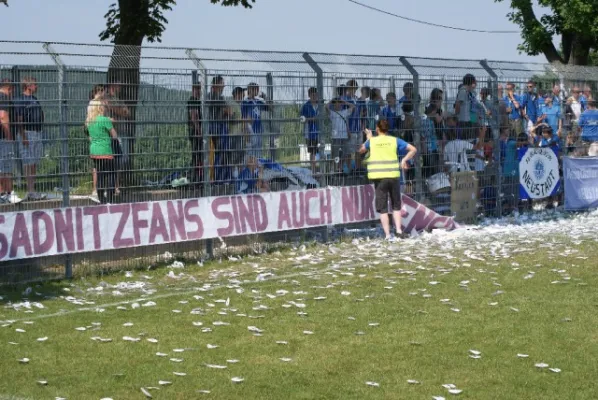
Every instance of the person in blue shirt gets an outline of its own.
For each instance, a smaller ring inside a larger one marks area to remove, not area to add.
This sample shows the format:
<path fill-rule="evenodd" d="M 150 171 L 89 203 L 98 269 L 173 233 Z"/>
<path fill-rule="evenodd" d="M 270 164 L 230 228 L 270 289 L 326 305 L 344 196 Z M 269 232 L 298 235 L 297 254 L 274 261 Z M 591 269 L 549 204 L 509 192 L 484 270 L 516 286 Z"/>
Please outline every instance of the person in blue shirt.
<path fill-rule="evenodd" d="M 247 157 L 246 167 L 240 171 L 237 180 L 236 188 L 238 194 L 249 194 L 254 193 L 267 192 L 269 189 L 267 182 L 262 179 L 263 173 L 263 166 L 259 165 L 258 160 L 252 156 Z"/>
<path fill-rule="evenodd" d="M 531 129 L 530 134 L 533 142 L 536 147 L 540 147 L 544 148 L 549 147 L 554 149 L 558 153 L 560 149 L 560 140 L 559 136 L 555 134 L 551 126 L 545 123 L 541 123 Z"/>
<path fill-rule="evenodd" d="M 583 142 L 590 143 L 598 142 L 598 111 L 596 108 L 596 102 L 592 100 L 587 102 L 587 109 L 581 115 L 578 122 L 578 128 L 581 133 L 581 139 Z"/>
<path fill-rule="evenodd" d="M 386 96 L 387 105 L 382 108 L 379 115 L 381 120 L 383 119 L 388 121 L 389 125 L 389 130 L 392 136 L 396 136 L 396 131 L 398 128 L 398 121 L 397 119 L 400 113 L 398 107 L 396 94 L 393 92 L 389 92 Z"/>
<path fill-rule="evenodd" d="M 527 84 L 527 91 L 522 97 L 520 102 L 522 114 L 524 118 L 528 124 L 528 131 L 531 127 L 536 125 L 538 121 L 539 103 L 539 97 L 536 91 L 536 83 L 530 80 Z"/>
<path fill-rule="evenodd" d="M 319 152 L 319 137 L 320 133 L 319 120 L 319 98 L 317 88 L 311 86 L 308 91 L 309 100 L 304 104 L 301 110 L 302 123 L 304 123 L 304 137 L 306 141 L 307 150 L 310 156 L 312 171 L 314 174 L 316 171 L 316 157 Z"/>
<path fill-rule="evenodd" d="M 422 128 L 421 145 L 423 160 L 422 174 L 425 179 L 437 173 L 440 162 L 436 132 L 435 121 L 440 118 L 437 112 L 437 106 L 434 104 L 430 104 L 426 109 L 426 118 L 422 122 Z"/>
<path fill-rule="evenodd" d="M 250 141 L 249 146 L 251 154 L 259 158 L 263 149 L 263 138 L 264 130 L 261 118 L 262 112 L 270 109 L 263 97 L 258 97 L 259 91 L 259 86 L 255 83 L 250 83 L 247 88 L 247 98 L 241 103 L 241 116 L 251 124 Z"/>
<path fill-rule="evenodd" d="M 547 95 L 544 99 L 544 105 L 540 109 L 541 116 L 538 118 L 538 122 L 546 123 L 552 128 L 553 132 L 560 136 L 562 131 L 562 126 L 561 111 L 560 106 L 554 103 L 554 99 L 551 95 Z"/>
<path fill-rule="evenodd" d="M 521 99 L 518 95 L 514 93 L 515 87 L 513 83 L 509 82 L 506 84 L 507 94 L 503 99 L 506 106 L 506 111 L 508 115 L 509 123 L 511 131 L 514 131 L 517 135 L 522 132 L 523 132 L 523 128 L 521 120 Z"/>

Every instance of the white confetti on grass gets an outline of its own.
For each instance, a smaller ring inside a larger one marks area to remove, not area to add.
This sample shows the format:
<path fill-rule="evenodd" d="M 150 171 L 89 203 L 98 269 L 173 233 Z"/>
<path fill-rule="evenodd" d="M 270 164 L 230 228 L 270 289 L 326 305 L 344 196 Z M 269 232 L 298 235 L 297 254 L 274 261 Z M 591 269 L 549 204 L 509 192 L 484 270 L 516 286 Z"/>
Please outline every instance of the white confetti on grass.
<path fill-rule="evenodd" d="M 313 335 L 314 333 L 313 331 L 305 330 L 304 329 L 303 334 L 308 335 Z"/>
<path fill-rule="evenodd" d="M 167 386 L 172 384 L 172 382 L 170 381 L 161 380 L 158 382 L 160 386 Z"/>
<path fill-rule="evenodd" d="M 560 373 L 562 370 L 558 368 L 549 368 L 550 371 L 556 373 Z"/>
<path fill-rule="evenodd" d="M 48 340 L 48 337 L 41 337 L 36 340 L 39 342 L 44 342 Z"/>
<path fill-rule="evenodd" d="M 284 362 L 289 362 L 293 361 L 292 358 L 283 357 L 278 359 L 281 361 Z"/>
<path fill-rule="evenodd" d="M 151 343 L 158 343 L 158 339 L 152 338 L 147 338 L 146 340 Z"/>
<path fill-rule="evenodd" d="M 153 397 L 149 391 L 145 388 L 141 387 L 140 389 L 143 394 L 148 398 L 153 398 Z"/>
<path fill-rule="evenodd" d="M 410 379 L 406 381 L 408 382 L 406 383 L 414 385 L 419 384 L 420 384 L 420 382 L 416 380 Z"/>
<path fill-rule="evenodd" d="M 244 378 L 240 377 L 235 377 L 231 378 L 231 380 L 233 383 L 240 383 L 244 382 Z"/>
<path fill-rule="evenodd" d="M 528 354 L 518 353 L 517 356 L 519 358 L 528 358 L 529 356 Z"/>
<path fill-rule="evenodd" d="M 141 338 L 137 338 L 128 336 L 124 336 L 122 339 L 122 340 L 130 342 L 138 342 L 142 339 Z"/>
<path fill-rule="evenodd" d="M 205 367 L 213 369 L 224 369 L 229 368 L 225 365 L 209 364 L 205 364 L 204 363 Z"/>
<path fill-rule="evenodd" d="M 543 363 L 536 363 L 535 366 L 536 367 L 540 369 L 544 369 L 549 367 L 549 364 Z"/>
<path fill-rule="evenodd" d="M 174 372 L 172 373 L 176 376 L 178 376 L 182 377 L 187 376 L 187 373 L 181 372 Z"/>
<path fill-rule="evenodd" d="M 367 386 L 378 387 L 380 386 L 380 384 L 376 382 L 372 381 L 366 381 L 365 383 Z"/>
<path fill-rule="evenodd" d="M 28 358 L 20 358 L 22 359 L 17 360 L 21 363 L 25 364 L 29 363 L 30 359 Z"/>

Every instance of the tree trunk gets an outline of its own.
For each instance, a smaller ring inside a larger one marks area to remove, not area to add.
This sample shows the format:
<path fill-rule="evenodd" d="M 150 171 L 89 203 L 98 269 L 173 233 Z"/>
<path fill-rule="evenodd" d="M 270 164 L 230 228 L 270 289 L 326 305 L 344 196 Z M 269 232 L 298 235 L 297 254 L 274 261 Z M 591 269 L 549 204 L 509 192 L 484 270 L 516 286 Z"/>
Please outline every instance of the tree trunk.
<path fill-rule="evenodd" d="M 123 138 L 123 151 L 129 155 L 124 160 L 123 171 L 134 171 L 133 156 L 135 152 L 136 121 L 136 110 L 139 94 L 141 47 L 145 36 L 143 32 L 145 27 L 139 24 L 145 19 L 139 17 L 149 12 L 149 0 L 119 0 L 120 16 L 120 26 L 114 40 L 114 46 L 107 74 L 107 83 L 117 83 L 121 86 L 120 99 L 129 109 L 129 116 L 118 125 L 119 130 L 118 134 Z M 133 172 L 126 172 L 120 176 L 124 182 L 120 182 L 121 187 L 134 185 Z"/>
<path fill-rule="evenodd" d="M 571 44 L 571 50 L 569 60 L 569 65 L 588 65 L 589 61 L 591 43 L 589 43 L 578 37 L 574 37 Z"/>

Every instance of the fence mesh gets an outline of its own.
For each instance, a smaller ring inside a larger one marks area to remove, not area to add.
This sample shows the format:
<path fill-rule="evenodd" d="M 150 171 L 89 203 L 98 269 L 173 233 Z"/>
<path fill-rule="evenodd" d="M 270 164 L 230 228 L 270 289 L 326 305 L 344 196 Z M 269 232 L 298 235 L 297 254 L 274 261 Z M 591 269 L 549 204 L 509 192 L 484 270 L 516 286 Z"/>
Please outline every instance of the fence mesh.
<path fill-rule="evenodd" d="M 375 130 L 377 122 L 387 119 L 391 134 L 418 148 L 418 155 L 400 177 L 404 192 L 442 215 L 454 215 L 467 223 L 483 217 L 558 205 L 562 200 L 561 192 L 538 201 L 520 199 L 514 153 L 525 146 L 552 148 L 558 157 L 591 155 L 590 141 L 579 123 L 582 113 L 594 109 L 593 96 L 598 80 L 598 68 L 482 60 L 453 60 L 410 57 L 237 50 L 118 46 L 85 44 L 0 41 L 3 106 L 10 118 L 3 128 L 1 162 L 2 212 L 105 203 L 124 203 L 285 190 L 296 188 L 356 185 L 368 183 L 365 158 L 359 153 L 366 128 Z M 58 278 L 67 275 L 147 265 L 174 256 L 198 259 L 214 253 L 211 240 L 168 245 L 0 263 L 0 281 Z M 238 250 L 261 251 L 271 243 L 327 237 L 328 228 L 310 232 L 288 232 L 234 239 Z M 106 149 L 97 147 L 97 116 L 111 117 L 114 140 L 108 142 L 111 161 L 100 157 Z M 461 200 L 455 191 L 461 181 L 475 186 L 475 198 Z M 293 171 L 294 176 L 273 175 L 267 167 L 275 163 Z M 15 197 L 25 200 L 15 205 Z"/>

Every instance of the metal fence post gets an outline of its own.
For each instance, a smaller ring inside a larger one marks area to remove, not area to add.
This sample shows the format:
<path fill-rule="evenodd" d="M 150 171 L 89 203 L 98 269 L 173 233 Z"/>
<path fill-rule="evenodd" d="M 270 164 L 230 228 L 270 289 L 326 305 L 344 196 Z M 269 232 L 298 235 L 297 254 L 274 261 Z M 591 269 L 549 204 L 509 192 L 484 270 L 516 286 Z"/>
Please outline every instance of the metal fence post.
<path fill-rule="evenodd" d="M 418 154 L 415 160 L 415 168 L 416 190 L 415 196 L 417 201 L 421 202 L 424 196 L 423 189 L 422 166 L 421 130 L 420 102 L 419 89 L 419 73 L 409 62 L 405 57 L 400 57 L 400 61 L 411 74 L 413 78 L 413 91 L 412 95 L 413 97 L 412 101 L 414 109 L 414 143 L 417 150 Z"/>
<path fill-rule="evenodd" d="M 498 76 L 495 71 L 491 68 L 486 60 L 481 60 L 480 64 L 488 74 L 490 78 L 489 80 L 490 88 L 492 94 L 493 104 L 491 124 L 495 146 L 494 147 L 494 155 L 496 167 L 496 191 L 497 195 L 496 204 L 496 209 L 498 216 L 502 216 L 502 178 L 501 159 L 500 136 L 500 103 L 501 99 L 498 98 Z"/>
<path fill-rule="evenodd" d="M 50 43 L 43 43 L 44 50 L 50 55 L 57 67 L 58 77 L 57 83 L 58 87 L 59 120 L 61 147 L 61 170 L 63 191 L 62 202 L 62 207 L 70 207 L 70 192 L 69 169 L 69 157 L 67 115 L 67 105 L 65 97 L 65 77 L 66 73 L 65 66 L 57 52 L 52 47 Z M 72 278 L 72 254 L 66 254 L 65 259 L 65 278 L 69 279 Z"/>
<path fill-rule="evenodd" d="M 274 86 L 273 77 L 272 73 L 266 73 L 266 92 L 267 100 L 272 102 L 272 106 L 270 108 L 269 116 L 268 120 L 269 136 L 268 140 L 269 146 L 270 159 L 274 161 L 276 153 L 275 139 L 276 137 L 273 131 L 273 125 L 272 120 L 276 118 L 275 115 L 275 107 L 273 103 L 274 97 Z"/>
<path fill-rule="evenodd" d="M 389 88 L 389 92 L 392 92 L 396 94 L 394 95 L 398 94 L 396 92 L 396 81 L 394 76 L 392 76 L 390 77 Z"/>
<path fill-rule="evenodd" d="M 316 88 L 318 92 L 318 124 L 320 136 L 320 141 L 322 141 L 323 130 L 324 124 L 325 107 L 324 102 L 324 84 L 323 71 L 317 63 L 311 56 L 309 53 L 306 52 L 302 54 L 304 59 L 316 74 Z M 328 227 L 325 228 L 323 241 L 328 242 L 329 240 L 328 231 Z M 325 147 L 324 149 L 321 148 L 321 153 L 325 153 Z M 325 154 L 320 154 L 320 161 Z M 326 160 L 323 165 L 321 162 L 319 166 L 326 165 Z"/>
<path fill-rule="evenodd" d="M 208 97 L 208 74 L 205 66 L 192 49 L 187 49 L 185 52 L 188 57 L 202 74 L 202 100 L 201 104 L 202 120 L 201 125 L 202 129 L 203 149 L 202 159 L 203 185 L 202 192 L 204 197 L 209 197 L 211 194 L 210 172 L 209 159 L 211 139 L 209 127 L 210 121 L 210 117 L 208 114 L 208 107 L 206 104 Z M 206 239 L 206 254 L 209 259 L 213 257 L 213 239 Z"/>

